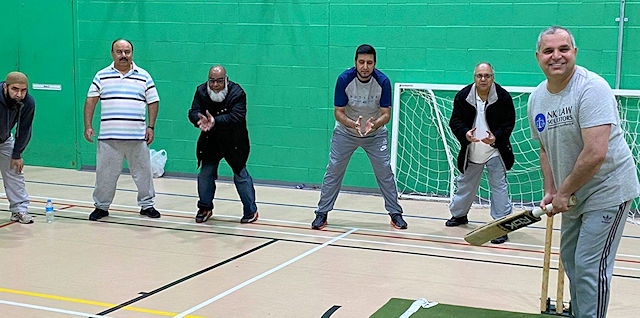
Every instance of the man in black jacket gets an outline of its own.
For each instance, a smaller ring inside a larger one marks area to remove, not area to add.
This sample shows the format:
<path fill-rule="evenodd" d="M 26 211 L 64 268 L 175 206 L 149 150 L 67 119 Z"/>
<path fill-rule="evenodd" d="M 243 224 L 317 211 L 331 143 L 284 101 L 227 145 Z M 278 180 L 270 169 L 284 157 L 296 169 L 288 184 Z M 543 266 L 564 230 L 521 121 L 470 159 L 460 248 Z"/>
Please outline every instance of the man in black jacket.
<path fill-rule="evenodd" d="M 449 126 L 461 145 L 460 151 L 457 158 L 457 167 L 461 173 L 456 180 L 457 184 L 457 190 L 450 204 L 450 211 L 453 217 L 444 224 L 449 227 L 462 225 L 468 223 L 467 215 L 472 204 L 476 197 L 483 170 L 487 168 L 489 184 L 491 188 L 490 203 L 491 216 L 496 219 L 512 213 L 512 207 L 508 192 L 506 173 L 514 164 L 514 156 L 509 139 L 515 124 L 515 109 L 510 94 L 499 85 L 494 82 L 494 71 L 492 65 L 483 62 L 476 65 L 474 72 L 474 83 L 467 86 L 458 92 L 454 99 L 454 104 Z M 505 235 L 490 242 L 500 244 L 507 241 L 509 237 Z"/>
<path fill-rule="evenodd" d="M 199 200 L 197 204 L 198 209 L 195 219 L 197 223 L 206 222 L 212 215 L 214 197 L 216 188 L 215 181 L 218 176 L 218 168 L 220 160 L 224 158 L 233 171 L 233 178 L 235 186 L 243 205 L 243 216 L 239 222 L 244 223 L 252 223 L 258 219 L 258 213 L 255 201 L 255 191 L 253 181 L 246 168 L 250 149 L 248 133 L 246 126 L 246 95 L 243 89 L 236 83 L 229 80 L 224 67 L 217 65 L 210 68 L 207 81 L 197 87 L 188 117 L 192 124 L 201 131 L 197 144 L 197 158 L 200 169 L 198 176 L 198 190 Z"/>
<path fill-rule="evenodd" d="M 7 198 L 10 204 L 9 208 L 11 212 L 11 221 L 27 224 L 33 223 L 32 216 L 28 214 L 29 198 L 26 190 L 23 169 L 24 165 L 22 154 L 30 140 L 32 131 L 32 126 L 35 110 L 35 101 L 28 93 L 28 80 L 25 74 L 18 72 L 10 72 L 7 76 L 5 81 L 0 83 L 2 90 L 0 97 L 0 168 Z M 11 131 L 15 127 L 15 138 Z"/>

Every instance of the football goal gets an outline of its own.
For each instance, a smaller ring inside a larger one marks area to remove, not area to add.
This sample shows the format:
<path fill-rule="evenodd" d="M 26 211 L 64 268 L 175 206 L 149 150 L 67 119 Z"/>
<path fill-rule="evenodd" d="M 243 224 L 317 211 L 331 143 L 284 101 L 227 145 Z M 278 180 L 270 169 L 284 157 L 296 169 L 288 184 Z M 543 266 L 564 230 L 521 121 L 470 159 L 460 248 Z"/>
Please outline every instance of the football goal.
<path fill-rule="evenodd" d="M 456 157 L 460 147 L 448 124 L 452 110 L 454 95 L 465 85 L 396 83 L 394 87 L 394 97 L 392 127 L 391 162 L 396 178 L 400 198 L 405 198 L 449 201 L 455 192 L 455 179 L 459 173 L 456 167 Z M 527 103 L 529 94 L 535 87 L 522 87 L 504 86 L 511 93 L 516 111 L 516 123 L 511 138 L 516 163 L 507 174 L 511 199 L 516 206 L 530 206 L 538 204 L 543 194 L 542 174 L 539 167 L 538 144 L 530 138 L 529 126 L 527 116 Z M 627 141 L 631 147 L 636 163 L 640 163 L 640 90 L 614 90 L 618 101 L 622 127 L 626 132 Z M 485 171 L 478 194 L 477 204 L 488 205 L 490 192 Z M 637 211 L 639 199 L 631 208 Z"/>

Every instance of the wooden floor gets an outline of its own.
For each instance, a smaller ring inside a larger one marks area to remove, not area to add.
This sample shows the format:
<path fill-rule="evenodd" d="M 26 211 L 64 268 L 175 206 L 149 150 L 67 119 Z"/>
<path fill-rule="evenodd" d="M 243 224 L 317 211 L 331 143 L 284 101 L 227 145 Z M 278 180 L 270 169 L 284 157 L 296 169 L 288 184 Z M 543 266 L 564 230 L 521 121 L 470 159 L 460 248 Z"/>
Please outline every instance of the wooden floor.
<path fill-rule="evenodd" d="M 320 317 L 333 310 L 331 317 L 367 317 L 393 297 L 414 299 L 421 298 L 448 304 L 533 313 L 539 312 L 539 305 L 544 234 L 544 223 L 512 233 L 510 242 L 502 245 L 469 246 L 462 239 L 465 233 L 490 218 L 488 209 L 474 208 L 470 214 L 471 224 L 460 228 L 446 228 L 443 223 L 449 216 L 447 203 L 401 200 L 409 230 L 392 230 L 380 196 L 341 192 L 334 211 L 329 214 L 329 226 L 322 231 L 310 230 L 310 224 L 319 195 L 318 190 L 256 185 L 260 219 L 254 224 L 240 224 L 241 206 L 232 183 L 219 182 L 214 217 L 203 225 L 194 222 L 197 197 L 195 180 L 155 178 L 157 208 L 162 214 L 162 219 L 149 219 L 138 215 L 135 187 L 129 175 L 121 176 L 111 214 L 99 222 L 87 221 L 92 209 L 93 172 L 25 166 L 28 190 L 32 199 L 31 212 L 35 217 L 35 224 L 27 225 L 10 222 L 6 199 L 0 200 L 0 312 L 2 317 L 293 317 Z M 608 318 L 636 317 L 640 301 L 640 225 L 627 224 L 617 258 Z M 45 222 L 43 212 L 46 198 L 52 198 L 56 209 L 56 221 L 50 225 Z M 551 290 L 555 290 L 556 262 L 554 257 Z"/>

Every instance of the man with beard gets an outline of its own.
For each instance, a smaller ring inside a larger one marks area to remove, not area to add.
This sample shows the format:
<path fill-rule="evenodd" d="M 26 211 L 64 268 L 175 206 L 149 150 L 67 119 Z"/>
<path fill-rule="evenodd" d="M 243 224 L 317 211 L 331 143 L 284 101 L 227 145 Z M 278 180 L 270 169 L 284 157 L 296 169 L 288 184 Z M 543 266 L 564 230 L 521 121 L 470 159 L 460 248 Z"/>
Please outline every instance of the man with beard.
<path fill-rule="evenodd" d="M 154 81 L 148 72 L 133 63 L 133 45 L 128 40 L 118 39 L 113 42 L 111 48 L 112 64 L 97 72 L 89 89 L 84 107 L 84 138 L 91 143 L 95 132 L 92 126 L 92 120 L 97 102 L 101 100 L 101 116 L 96 165 L 96 181 L 93 196 L 95 209 L 89 216 L 89 220 L 95 221 L 109 215 L 108 210 L 114 198 L 117 182 L 122 170 L 124 158 L 126 159 L 134 182 L 138 190 L 137 203 L 141 207 L 140 214 L 152 218 L 160 218 L 160 214 L 154 207 L 155 193 L 153 183 L 149 147 L 154 139 L 154 131 L 158 110 L 159 98 Z"/>
<path fill-rule="evenodd" d="M 398 202 L 398 198 L 394 175 L 390 165 L 390 156 L 388 146 L 388 133 L 385 126 L 391 118 L 391 87 L 389 78 L 376 68 L 376 52 L 374 48 L 366 43 L 356 48 L 355 59 L 355 66 L 348 69 L 338 76 L 334 94 L 334 114 L 336 122 L 331 143 L 329 161 L 322 185 L 319 203 L 315 212 L 316 216 L 311 225 L 313 229 L 320 230 L 326 226 L 328 212 L 332 210 L 338 195 L 347 166 L 352 155 L 356 149 L 360 147 L 367 153 L 379 186 L 385 202 L 385 207 L 391 218 L 390 224 L 397 229 L 407 229 L 407 224 L 402 217 L 402 209 Z"/>
<path fill-rule="evenodd" d="M 448 228 L 469 223 L 467 215 L 476 197 L 483 170 L 487 170 L 488 182 L 491 188 L 490 201 L 490 213 L 493 219 L 498 219 L 512 213 L 512 205 L 509 197 L 506 173 L 514 165 L 514 155 L 510 141 L 510 137 L 515 124 L 515 110 L 512 98 L 508 92 L 499 85 L 494 82 L 494 70 L 490 63 L 483 62 L 476 65 L 474 72 L 474 82 L 460 90 L 455 96 L 449 126 L 461 146 L 457 159 L 457 168 L 461 173 L 456 180 L 457 190 L 449 206 L 452 217 L 444 223 Z M 501 244 L 509 240 L 506 234 L 490 241 L 494 244 Z"/>
<path fill-rule="evenodd" d="M 233 171 L 233 180 L 243 206 L 243 215 L 239 223 L 254 223 L 258 218 L 258 212 L 255 200 L 255 192 L 253 180 L 246 168 L 250 149 L 249 138 L 246 123 L 246 94 L 239 84 L 229 80 L 225 68 L 219 65 L 215 65 L 209 69 L 207 82 L 203 83 L 197 87 L 188 116 L 191 123 L 201 131 L 197 144 L 196 155 L 200 171 L 197 178 L 199 199 L 197 203 L 198 210 L 195 217 L 197 223 L 206 222 L 213 214 L 213 201 L 216 189 L 215 181 L 218 177 L 218 168 L 220 161 L 224 158 Z"/>
<path fill-rule="evenodd" d="M 27 224 L 33 223 L 33 217 L 28 213 L 29 199 L 25 185 L 23 170 L 24 165 L 22 154 L 30 140 L 35 109 L 35 101 L 28 93 L 28 80 L 25 74 L 18 72 L 10 72 L 6 77 L 5 81 L 0 83 L 3 92 L 0 98 L 0 171 L 2 175 L 6 196 L 10 204 L 11 221 Z M 15 126 L 15 139 L 11 132 Z"/>

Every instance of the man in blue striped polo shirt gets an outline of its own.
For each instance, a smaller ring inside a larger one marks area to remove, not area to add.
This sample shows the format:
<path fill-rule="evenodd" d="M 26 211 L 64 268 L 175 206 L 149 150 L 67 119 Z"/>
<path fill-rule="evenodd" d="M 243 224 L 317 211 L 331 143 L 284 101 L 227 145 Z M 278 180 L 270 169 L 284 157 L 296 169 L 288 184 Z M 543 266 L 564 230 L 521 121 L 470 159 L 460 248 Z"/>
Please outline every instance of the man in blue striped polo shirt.
<path fill-rule="evenodd" d="M 92 120 L 97 102 L 101 101 L 101 111 L 96 166 L 96 183 L 93 195 L 95 209 L 89 216 L 89 220 L 96 221 L 109 215 L 108 210 L 114 198 L 118 178 L 121 173 L 125 157 L 138 190 L 137 203 L 141 207 L 140 214 L 153 218 L 160 218 L 160 214 L 153 206 L 155 197 L 148 145 L 154 141 L 154 128 L 158 111 L 159 97 L 153 80 L 149 73 L 133 63 L 133 45 L 129 40 L 119 39 L 112 43 L 111 54 L 114 63 L 96 73 L 88 92 L 84 107 L 84 138 L 91 143 L 95 134 L 92 124 Z"/>

